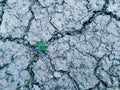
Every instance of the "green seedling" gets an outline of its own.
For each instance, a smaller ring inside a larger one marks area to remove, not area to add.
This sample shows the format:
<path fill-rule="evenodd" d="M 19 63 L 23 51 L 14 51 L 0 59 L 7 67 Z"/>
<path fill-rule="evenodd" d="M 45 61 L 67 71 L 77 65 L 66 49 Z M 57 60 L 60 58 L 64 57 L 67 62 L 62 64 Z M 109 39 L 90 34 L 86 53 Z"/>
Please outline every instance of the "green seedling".
<path fill-rule="evenodd" d="M 38 43 L 38 50 L 39 48 L 38 53 L 40 54 L 46 51 L 46 47 L 44 42 L 40 43 Z"/>
<path fill-rule="evenodd" d="M 34 77 L 29 77 L 31 78 L 27 81 L 30 83 L 32 82 L 33 78 Z"/>

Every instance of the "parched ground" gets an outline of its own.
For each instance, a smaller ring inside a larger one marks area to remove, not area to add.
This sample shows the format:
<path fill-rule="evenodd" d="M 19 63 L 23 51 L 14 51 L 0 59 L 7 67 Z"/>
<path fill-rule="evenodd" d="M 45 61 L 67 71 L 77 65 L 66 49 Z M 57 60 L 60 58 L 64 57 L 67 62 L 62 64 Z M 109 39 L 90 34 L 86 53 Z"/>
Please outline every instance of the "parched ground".
<path fill-rule="evenodd" d="M 120 0 L 0 0 L 0 90 L 120 90 Z M 42 41 L 46 43 L 47 51 L 41 54 L 37 53 L 38 49 L 37 44 Z"/>

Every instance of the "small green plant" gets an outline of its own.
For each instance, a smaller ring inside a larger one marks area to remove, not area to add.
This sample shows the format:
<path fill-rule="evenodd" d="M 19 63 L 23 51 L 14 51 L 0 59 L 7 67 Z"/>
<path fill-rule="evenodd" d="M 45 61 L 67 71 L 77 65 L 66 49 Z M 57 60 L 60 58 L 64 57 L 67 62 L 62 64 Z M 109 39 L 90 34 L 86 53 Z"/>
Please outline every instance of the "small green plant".
<path fill-rule="evenodd" d="M 47 50 L 44 42 L 40 42 L 42 43 L 38 43 L 38 50 L 39 48 L 38 53 L 40 54 L 46 51 Z"/>
<path fill-rule="evenodd" d="M 31 83 L 33 79 L 32 75 L 28 81 L 30 83 Z"/>

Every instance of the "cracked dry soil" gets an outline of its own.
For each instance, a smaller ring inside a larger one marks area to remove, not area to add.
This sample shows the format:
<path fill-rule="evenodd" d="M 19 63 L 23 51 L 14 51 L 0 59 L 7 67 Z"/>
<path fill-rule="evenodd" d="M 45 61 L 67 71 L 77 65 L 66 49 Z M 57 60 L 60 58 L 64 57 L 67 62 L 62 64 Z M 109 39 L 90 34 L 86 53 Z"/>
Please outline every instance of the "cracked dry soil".
<path fill-rule="evenodd" d="M 120 0 L 0 0 L 0 90 L 120 90 Z M 37 45 L 40 41 L 44 41 L 47 46 L 47 51 L 39 55 L 36 50 L 38 50 Z"/>

